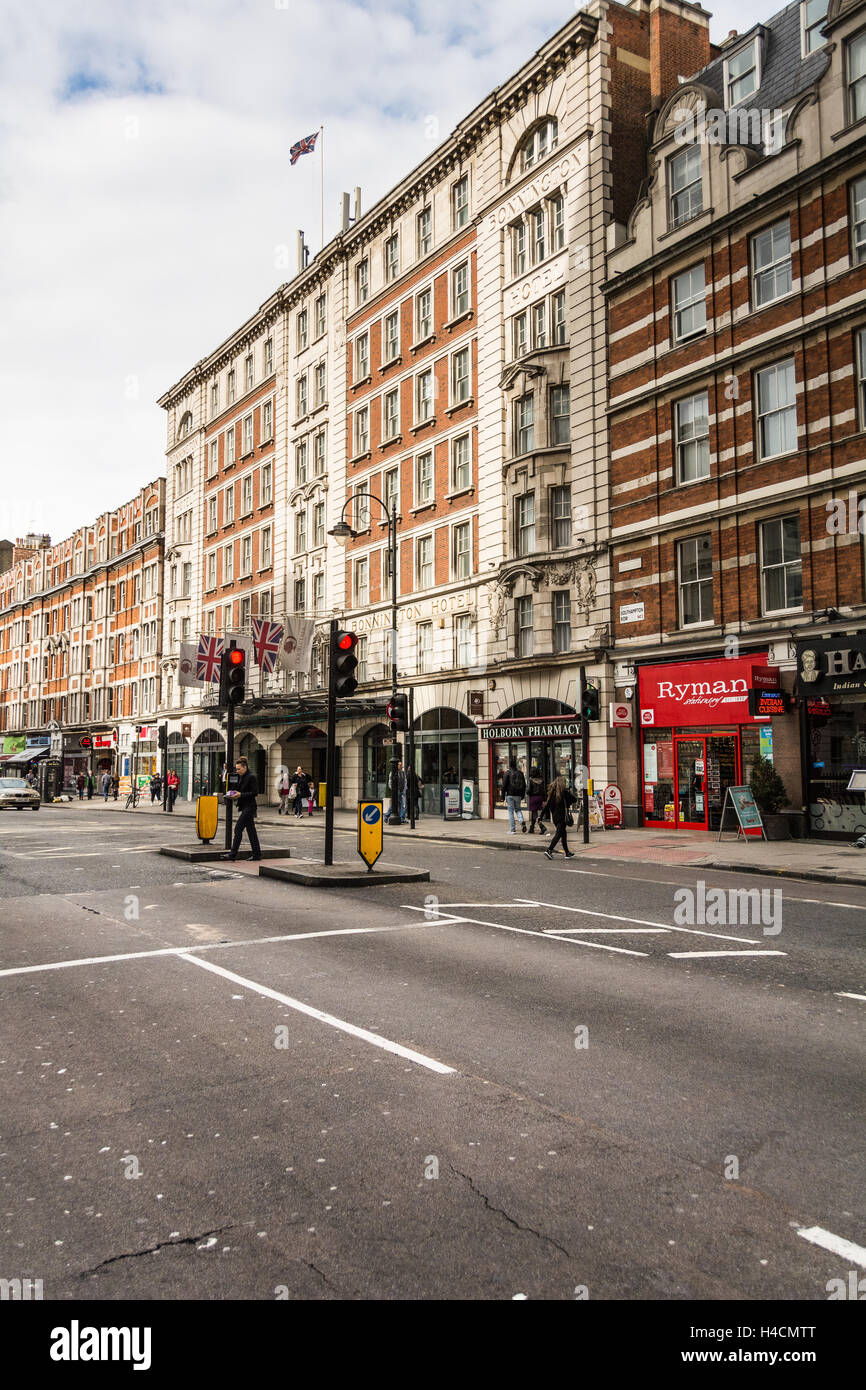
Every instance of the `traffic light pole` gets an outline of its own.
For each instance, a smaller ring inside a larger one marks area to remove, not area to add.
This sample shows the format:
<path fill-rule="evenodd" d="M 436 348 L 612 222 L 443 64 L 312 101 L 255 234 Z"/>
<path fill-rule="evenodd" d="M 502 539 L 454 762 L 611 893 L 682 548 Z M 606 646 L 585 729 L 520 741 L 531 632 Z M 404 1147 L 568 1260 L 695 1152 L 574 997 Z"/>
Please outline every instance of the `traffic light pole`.
<path fill-rule="evenodd" d="M 224 793 L 228 793 L 229 781 L 229 776 L 234 766 L 234 738 L 235 708 L 233 703 L 229 701 L 227 707 L 226 758 L 224 773 L 225 780 Z M 232 843 L 232 828 L 233 806 L 232 798 L 225 794 L 225 850 L 230 852 Z"/>
<path fill-rule="evenodd" d="M 581 747 L 583 769 L 582 778 L 582 816 L 583 844 L 588 845 L 590 841 L 588 779 L 589 781 L 589 722 L 586 717 L 586 679 L 585 666 L 580 665 L 580 701 Z"/>
<path fill-rule="evenodd" d="M 336 744 L 336 638 L 338 623 L 336 619 L 330 621 L 329 638 L 328 710 L 327 733 L 326 768 L 325 842 L 324 847 L 324 864 L 329 867 L 333 862 L 334 813 Z"/>
<path fill-rule="evenodd" d="M 407 777 L 407 794 L 409 802 L 410 829 L 415 829 L 415 800 L 414 789 L 417 785 L 415 763 L 414 722 L 414 687 L 410 685 L 408 695 L 408 754 Z"/>
<path fill-rule="evenodd" d="M 391 573 L 392 646 L 391 659 L 391 690 L 392 700 L 397 696 L 397 511 L 395 502 L 393 508 L 387 508 L 388 520 L 388 533 Z M 401 824 L 399 800 L 397 742 L 395 735 L 392 751 L 390 770 L 391 801 L 388 824 L 392 826 Z"/>

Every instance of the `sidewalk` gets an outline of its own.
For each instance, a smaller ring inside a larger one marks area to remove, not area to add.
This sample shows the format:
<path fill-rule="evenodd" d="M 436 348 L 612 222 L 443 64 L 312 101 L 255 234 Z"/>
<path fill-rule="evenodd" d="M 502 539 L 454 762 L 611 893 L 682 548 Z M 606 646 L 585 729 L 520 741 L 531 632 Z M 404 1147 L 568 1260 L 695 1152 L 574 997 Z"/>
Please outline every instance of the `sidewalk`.
<path fill-rule="evenodd" d="M 580 859 L 690 866 L 772 874 L 799 879 L 866 885 L 866 852 L 844 842 L 800 841 L 736 841 L 732 838 L 719 843 L 715 836 L 693 831 L 664 831 L 646 830 L 592 831 L 590 845 L 583 846 L 580 828 L 570 833 L 570 845 Z M 507 822 L 498 820 L 444 821 L 426 815 L 419 820 L 414 832 L 407 826 L 386 828 L 386 837 L 436 843 L 459 843 L 491 849 L 541 853 L 548 837 L 537 835 L 508 835 Z M 161 806 L 143 802 L 133 811 L 125 811 L 123 800 L 103 802 L 101 795 L 90 801 L 53 804 L 42 810 L 74 814 L 79 809 L 135 816 L 168 816 Z M 272 827 L 290 823 L 296 832 L 323 831 L 325 813 L 319 809 L 312 817 L 279 816 L 276 807 L 261 806 L 258 823 Z M 335 830 L 356 834 L 358 814 L 351 809 L 335 811 Z M 196 803 L 177 800 L 172 817 L 193 819 Z"/>

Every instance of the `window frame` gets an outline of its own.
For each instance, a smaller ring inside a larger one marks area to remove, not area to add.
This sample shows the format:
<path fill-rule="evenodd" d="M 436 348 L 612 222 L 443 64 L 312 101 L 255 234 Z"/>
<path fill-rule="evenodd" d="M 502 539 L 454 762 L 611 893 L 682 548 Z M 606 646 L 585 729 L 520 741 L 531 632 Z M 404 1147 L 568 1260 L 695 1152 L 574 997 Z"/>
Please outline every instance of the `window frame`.
<path fill-rule="evenodd" d="M 470 267 L 468 259 L 452 268 L 450 279 L 451 303 L 450 302 L 451 318 L 455 319 L 469 313 L 472 307 Z M 465 275 L 465 286 L 462 291 L 458 291 L 457 284 L 460 275 Z M 461 306 L 460 300 L 466 300 Z"/>
<path fill-rule="evenodd" d="M 537 526 L 537 513 L 535 492 L 533 488 L 515 496 L 514 501 L 514 553 L 520 559 L 536 553 L 538 547 Z"/>
<path fill-rule="evenodd" d="M 706 305 L 707 291 L 705 262 L 701 260 L 687 267 L 677 274 L 670 277 L 670 302 L 671 340 L 672 346 L 678 346 L 696 339 L 707 334 L 707 320 Z M 703 296 L 695 295 L 683 305 L 677 306 L 677 284 L 699 269 L 703 276 Z M 681 315 L 692 310 L 697 304 L 703 304 L 704 321 L 702 325 L 685 333 L 679 331 L 678 322 Z"/>
<path fill-rule="evenodd" d="M 427 203 L 416 215 L 416 253 L 419 260 L 429 255 L 433 248 L 433 224 L 432 203 Z M 422 231 L 422 225 L 426 227 L 426 231 Z"/>
<path fill-rule="evenodd" d="M 573 519 L 570 484 L 555 484 L 549 488 L 549 509 L 551 550 L 568 549 L 573 543 Z M 559 504 L 562 500 L 566 504 L 563 512 L 559 512 Z M 562 531 L 557 530 L 559 526 L 564 526 Z"/>
<path fill-rule="evenodd" d="M 802 536 L 799 511 L 759 521 L 760 595 L 762 617 L 803 611 Z M 768 574 L 779 570 L 783 571 L 783 584 L 786 602 L 783 607 L 769 607 L 767 599 L 767 582 Z M 766 530 L 773 526 L 779 526 L 780 547 L 782 558 L 777 564 L 767 565 L 766 560 Z M 794 559 L 787 560 L 784 555 L 785 537 L 784 523 L 793 519 L 797 524 L 798 556 Z M 788 604 L 788 571 L 791 566 L 799 569 L 800 603 Z"/>
<path fill-rule="evenodd" d="M 548 411 L 549 429 L 549 439 L 551 447 L 558 447 L 570 443 L 570 387 L 568 383 L 559 383 L 549 387 Z M 558 412 L 554 410 L 555 400 L 559 399 L 559 403 L 564 395 L 567 410 Z M 563 437 L 558 437 L 556 425 L 558 421 L 565 421 Z"/>
<path fill-rule="evenodd" d="M 554 653 L 561 654 L 572 651 L 572 610 L 571 595 L 568 589 L 552 590 L 551 620 L 552 624 L 552 641 Z M 558 615 L 557 608 L 566 610 L 566 619 Z M 563 644 L 561 640 L 563 631 L 567 631 L 567 639 Z"/>
<path fill-rule="evenodd" d="M 703 213 L 703 165 L 701 144 L 695 143 L 669 156 L 667 161 L 668 229 L 672 231 Z M 673 181 L 675 166 L 679 161 L 686 162 L 695 155 L 697 156 L 698 177 L 683 185 L 680 189 L 674 190 Z M 675 200 L 682 198 L 687 194 L 688 210 L 679 215 L 675 215 Z M 693 207 L 693 190 L 697 186 L 699 193 L 699 207 Z"/>
<path fill-rule="evenodd" d="M 684 537 L 676 542 L 676 569 L 678 616 L 678 625 L 680 629 L 712 625 L 714 620 L 713 561 L 712 533 L 708 531 Z M 699 596 L 699 609 L 702 616 L 693 622 L 685 622 L 685 606 L 683 599 L 685 586 L 705 586 L 709 584 L 710 608 L 710 618 L 703 617 L 703 589 Z M 701 560 L 698 547 L 704 539 L 709 539 L 709 575 L 702 575 L 697 572 L 695 580 L 683 580 L 683 555 L 686 546 L 695 546 L 695 568 L 698 572 Z"/>
<path fill-rule="evenodd" d="M 452 184 L 451 195 L 452 223 L 452 229 L 456 231 L 467 225 L 469 221 L 469 174 L 465 173 Z M 458 196 L 459 189 L 465 189 L 465 200 L 461 202 Z"/>
<path fill-rule="evenodd" d="M 471 578 L 472 570 L 472 524 L 470 519 L 464 518 L 453 522 L 451 532 L 451 580 L 462 580 Z M 458 544 L 464 533 L 467 543 L 465 547 L 461 549 Z M 461 562 L 465 558 L 465 573 L 461 572 Z"/>
<path fill-rule="evenodd" d="M 534 653 L 534 607 L 532 595 L 524 595 L 516 597 L 514 610 L 515 622 L 515 653 L 517 658 L 524 658 L 531 657 Z M 528 624 L 523 619 L 527 614 L 529 618 Z"/>
<path fill-rule="evenodd" d="M 853 265 L 863 264 L 866 260 L 866 172 L 859 177 L 851 180 L 849 186 L 849 218 L 851 231 L 850 236 L 851 245 L 850 256 Z M 857 218 L 858 201 L 862 206 L 863 216 L 858 222 Z M 858 240 L 857 234 L 858 228 L 863 228 L 862 238 Z M 857 193 L 858 186 L 862 186 L 862 195 L 858 200 Z"/>
<path fill-rule="evenodd" d="M 435 583 L 435 555 L 434 540 L 432 532 L 427 532 L 415 538 L 414 554 L 415 564 L 415 588 L 422 591 L 434 587 Z M 429 547 L 429 560 L 422 561 L 422 547 Z M 430 576 L 429 583 L 425 583 L 423 577 L 423 570 L 429 567 Z"/>
<path fill-rule="evenodd" d="M 399 387 L 395 387 L 383 393 L 382 398 L 382 441 L 392 441 L 400 435 L 400 394 Z M 393 414 L 389 408 L 393 402 L 394 407 Z"/>
<path fill-rule="evenodd" d="M 452 437 L 449 450 L 450 476 L 450 489 L 452 493 L 458 493 L 469 489 L 472 485 L 472 448 L 471 433 L 466 433 Z M 466 457 L 458 462 L 457 457 L 457 446 L 466 441 Z M 458 475 L 458 468 L 466 470 L 466 482 L 461 482 Z"/>
<path fill-rule="evenodd" d="M 432 447 L 421 450 L 415 455 L 413 471 L 414 483 L 414 497 L 415 507 L 422 507 L 430 505 L 435 502 L 435 462 L 434 451 Z M 426 475 L 426 470 L 422 473 L 422 460 L 429 460 L 429 476 Z"/>
<path fill-rule="evenodd" d="M 370 452 L 370 445 L 369 406 L 366 402 L 355 410 L 353 419 L 354 457 L 358 457 Z"/>
<path fill-rule="evenodd" d="M 754 35 L 750 41 L 737 48 L 735 52 L 726 56 L 724 62 L 724 107 L 726 111 L 735 110 L 759 91 L 762 78 L 762 62 L 761 43 L 758 35 Z M 730 64 L 740 56 L 752 49 L 754 57 L 752 66 L 732 79 L 730 73 Z M 741 82 L 750 71 L 755 73 L 755 83 L 751 90 L 732 100 L 731 93 L 732 82 Z"/>
<path fill-rule="evenodd" d="M 531 391 L 525 393 L 514 401 L 514 441 L 515 457 L 519 457 L 532 452 L 535 448 L 535 410 L 534 395 Z"/>
<path fill-rule="evenodd" d="M 355 268 L 355 299 L 358 306 L 368 302 L 370 296 L 369 273 L 369 261 L 367 256 L 360 259 Z"/>
<path fill-rule="evenodd" d="M 449 365 L 449 380 L 450 402 L 451 407 L 464 405 L 472 399 L 472 375 L 471 352 L 468 344 L 457 349 L 451 354 Z M 462 364 L 465 360 L 466 372 L 458 376 L 458 364 Z"/>
<path fill-rule="evenodd" d="M 383 244 L 383 271 L 385 284 L 393 283 L 400 275 L 400 257 L 399 232 L 395 231 L 386 238 Z"/>
<path fill-rule="evenodd" d="M 772 223 L 751 234 L 749 238 L 750 298 L 752 310 L 761 310 L 785 298 L 792 293 L 794 284 L 793 267 L 793 257 L 790 215 L 786 214 Z M 787 230 L 788 247 L 786 256 L 770 260 L 766 265 L 758 267 L 756 261 L 757 246 L 760 239 L 769 237 L 772 255 L 773 237 L 777 230 L 783 227 Z M 787 263 L 789 282 L 788 288 L 774 294 L 769 298 L 763 299 L 759 297 L 758 286 L 760 278 L 772 274 L 774 286 L 777 280 L 779 267 Z"/>
<path fill-rule="evenodd" d="M 395 350 L 387 356 L 383 355 L 383 360 L 386 365 L 394 362 L 400 357 L 400 340 L 401 336 L 400 315 L 399 309 L 394 309 L 383 316 L 382 339 L 386 351 L 393 345 Z M 390 322 L 396 326 L 396 333 L 393 339 L 389 336 L 388 330 Z"/>
<path fill-rule="evenodd" d="M 790 356 L 755 369 L 753 377 L 754 425 L 755 453 L 756 459 L 761 462 L 782 457 L 797 450 L 799 441 L 799 434 L 797 414 L 797 390 L 796 357 Z M 779 369 L 790 364 L 793 389 L 791 402 L 781 407 L 777 406 L 772 409 L 761 409 L 761 380 L 775 371 L 777 380 Z M 793 412 L 794 436 L 792 444 L 774 453 L 764 453 L 763 421 L 774 415 L 780 415 L 782 411 Z"/>
<path fill-rule="evenodd" d="M 674 447 L 674 461 L 676 486 L 688 486 L 694 483 L 705 481 L 711 474 L 709 403 L 709 388 L 704 389 L 676 399 L 672 402 L 673 416 L 672 427 Z M 683 423 L 680 418 L 680 409 L 690 403 L 698 401 L 702 396 L 706 404 L 706 436 L 698 433 L 687 435 L 682 432 Z M 683 453 L 688 446 L 699 443 L 706 437 L 706 471 L 689 478 L 683 477 Z"/>
<path fill-rule="evenodd" d="M 432 367 L 428 367 L 417 373 L 414 379 L 414 389 L 413 393 L 416 425 L 425 423 L 435 418 L 434 411 L 434 376 Z M 431 383 L 429 397 L 422 395 L 420 388 L 422 382 L 427 380 Z M 429 403 L 429 412 L 425 415 L 421 415 L 419 409 L 422 402 Z"/>
<path fill-rule="evenodd" d="M 845 40 L 844 49 L 844 62 L 846 113 L 848 124 L 853 125 L 866 118 L 866 28 L 865 26 Z M 855 44 L 864 46 L 864 71 L 858 78 L 851 80 L 851 54 Z M 859 115 L 855 112 L 852 94 L 855 87 L 863 91 L 862 109 Z"/>

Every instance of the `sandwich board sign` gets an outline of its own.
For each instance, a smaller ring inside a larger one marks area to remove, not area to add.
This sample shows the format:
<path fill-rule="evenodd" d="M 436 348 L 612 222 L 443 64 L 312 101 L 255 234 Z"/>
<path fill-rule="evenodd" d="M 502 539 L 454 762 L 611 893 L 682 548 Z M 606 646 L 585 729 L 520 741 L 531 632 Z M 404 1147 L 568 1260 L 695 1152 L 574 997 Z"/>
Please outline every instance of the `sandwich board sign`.
<path fill-rule="evenodd" d="M 375 863 L 382 852 L 383 844 L 383 801 L 360 801 L 358 808 L 358 822 L 357 851 L 368 867 L 368 872 L 372 872 Z"/>
<path fill-rule="evenodd" d="M 744 838 L 756 838 L 759 834 L 762 839 L 767 839 L 760 813 L 750 786 L 740 787 L 729 786 L 726 790 L 721 819 L 718 840 L 721 840 L 729 810 L 733 810 L 737 823 L 736 840 L 742 834 Z"/>

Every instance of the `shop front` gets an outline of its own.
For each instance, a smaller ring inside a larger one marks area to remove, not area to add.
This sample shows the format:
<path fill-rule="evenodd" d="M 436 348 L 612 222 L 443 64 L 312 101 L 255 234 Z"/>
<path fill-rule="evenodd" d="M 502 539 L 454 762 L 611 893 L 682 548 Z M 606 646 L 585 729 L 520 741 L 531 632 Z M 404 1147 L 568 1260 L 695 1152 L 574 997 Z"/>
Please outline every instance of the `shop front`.
<path fill-rule="evenodd" d="M 712 659 L 640 667 L 638 672 L 640 756 L 643 825 L 651 828 L 719 831 L 727 788 L 749 783 L 753 765 L 760 755 L 774 761 L 781 742 L 784 753 L 796 748 L 797 730 L 787 697 L 781 690 L 779 673 L 767 665 L 767 652 L 743 657 Z"/>
<path fill-rule="evenodd" d="M 847 790 L 853 772 L 866 769 L 866 631 L 855 634 L 796 643 L 797 691 L 800 697 L 804 731 L 805 782 L 810 834 L 824 838 L 851 838 L 866 834 L 866 798 L 862 791 Z"/>
<path fill-rule="evenodd" d="M 554 699 L 524 700 L 504 712 L 500 718 L 478 725 L 481 738 L 488 746 L 488 767 L 490 816 L 505 808 L 504 780 L 512 760 L 527 780 L 535 769 L 543 777 L 545 788 L 557 777 L 563 776 L 570 786 L 576 787 L 582 762 L 580 719 L 575 710 Z"/>

